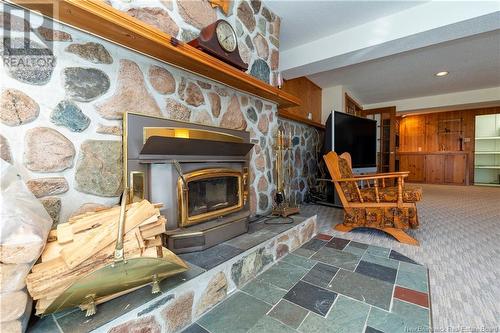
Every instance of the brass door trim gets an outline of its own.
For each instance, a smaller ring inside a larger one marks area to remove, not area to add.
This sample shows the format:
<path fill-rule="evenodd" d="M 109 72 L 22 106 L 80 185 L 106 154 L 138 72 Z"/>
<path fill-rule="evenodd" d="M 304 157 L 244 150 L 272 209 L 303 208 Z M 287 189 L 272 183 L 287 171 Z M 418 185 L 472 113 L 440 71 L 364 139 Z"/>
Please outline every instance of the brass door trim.
<path fill-rule="evenodd" d="M 230 176 L 238 178 L 238 204 L 236 205 L 211 212 L 190 216 L 188 214 L 188 207 L 189 203 L 187 195 L 188 191 L 185 188 L 182 179 L 178 178 L 177 187 L 179 208 L 179 213 L 180 227 L 185 227 L 203 222 L 224 215 L 240 210 L 244 206 L 243 199 L 243 173 L 240 171 L 232 169 L 220 168 L 210 168 L 206 169 L 202 169 L 184 174 L 187 184 L 192 181 L 200 180 Z"/>
<path fill-rule="evenodd" d="M 190 128 L 176 127 L 143 127 L 143 143 L 147 142 L 147 139 L 153 136 L 158 136 L 162 137 L 175 138 L 200 139 L 215 141 L 231 142 L 240 143 L 244 142 L 243 138 L 238 136 L 218 131 L 201 129 Z"/>

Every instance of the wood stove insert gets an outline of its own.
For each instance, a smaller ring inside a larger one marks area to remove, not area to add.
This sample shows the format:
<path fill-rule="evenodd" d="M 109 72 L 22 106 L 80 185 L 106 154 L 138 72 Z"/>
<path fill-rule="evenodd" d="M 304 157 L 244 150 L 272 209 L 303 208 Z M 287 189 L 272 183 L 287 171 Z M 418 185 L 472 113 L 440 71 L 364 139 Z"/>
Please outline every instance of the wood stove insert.
<path fill-rule="evenodd" d="M 188 123 L 131 113 L 126 113 L 124 120 L 124 181 L 131 189 L 129 196 L 131 200 L 146 198 L 152 202 L 164 202 L 162 212 L 167 218 L 167 231 L 164 244 L 175 253 L 182 253 L 202 250 L 223 242 L 247 231 L 250 212 L 248 200 L 248 174 L 249 152 L 253 146 L 250 141 L 248 132 Z"/>

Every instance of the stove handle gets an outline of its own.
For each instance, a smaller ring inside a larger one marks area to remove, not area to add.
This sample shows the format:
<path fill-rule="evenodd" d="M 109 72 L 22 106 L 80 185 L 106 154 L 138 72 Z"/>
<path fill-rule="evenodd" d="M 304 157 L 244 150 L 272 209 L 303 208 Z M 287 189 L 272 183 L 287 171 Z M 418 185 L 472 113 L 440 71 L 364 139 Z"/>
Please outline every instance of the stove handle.
<path fill-rule="evenodd" d="M 188 190 L 188 184 L 186 180 L 182 171 L 181 165 L 180 164 L 177 160 L 173 160 L 172 163 L 173 163 L 176 170 L 183 183 L 183 190 L 186 191 Z"/>

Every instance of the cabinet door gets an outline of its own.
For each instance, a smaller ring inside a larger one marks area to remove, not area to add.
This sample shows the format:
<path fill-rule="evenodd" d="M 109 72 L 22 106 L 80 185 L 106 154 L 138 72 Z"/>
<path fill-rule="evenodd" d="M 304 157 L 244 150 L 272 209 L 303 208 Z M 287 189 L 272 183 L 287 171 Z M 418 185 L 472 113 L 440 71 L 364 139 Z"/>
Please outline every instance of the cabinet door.
<path fill-rule="evenodd" d="M 445 174 L 444 170 L 445 166 L 445 155 L 426 155 L 425 160 L 425 179 L 426 183 L 445 183 Z"/>
<path fill-rule="evenodd" d="M 410 171 L 409 176 L 405 179 L 410 182 L 424 182 L 424 155 L 400 155 L 399 159 L 400 161 L 400 171 Z"/>
<path fill-rule="evenodd" d="M 463 155 L 446 155 L 445 160 L 445 183 L 455 184 L 466 185 L 467 162 L 466 164 L 467 159 L 465 154 Z"/>

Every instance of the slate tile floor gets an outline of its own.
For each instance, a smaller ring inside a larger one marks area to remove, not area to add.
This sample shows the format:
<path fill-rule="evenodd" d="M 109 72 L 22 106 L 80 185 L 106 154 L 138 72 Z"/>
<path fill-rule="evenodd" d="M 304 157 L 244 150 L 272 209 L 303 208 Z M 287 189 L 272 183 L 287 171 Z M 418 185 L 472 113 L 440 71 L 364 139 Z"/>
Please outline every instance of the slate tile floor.
<path fill-rule="evenodd" d="M 288 255 L 272 267 L 250 282 L 185 330 L 184 333 L 266 333 L 283 332 L 300 333 L 319 332 L 374 333 L 379 332 L 390 333 L 428 331 L 431 326 L 431 312 L 427 269 L 414 261 L 393 250 L 338 238 L 323 234 L 319 234 L 312 240 Z"/>

